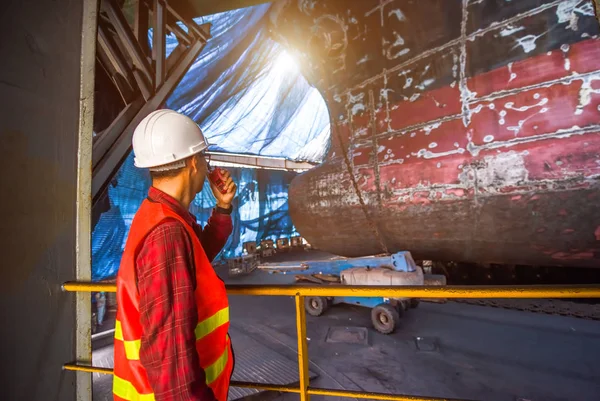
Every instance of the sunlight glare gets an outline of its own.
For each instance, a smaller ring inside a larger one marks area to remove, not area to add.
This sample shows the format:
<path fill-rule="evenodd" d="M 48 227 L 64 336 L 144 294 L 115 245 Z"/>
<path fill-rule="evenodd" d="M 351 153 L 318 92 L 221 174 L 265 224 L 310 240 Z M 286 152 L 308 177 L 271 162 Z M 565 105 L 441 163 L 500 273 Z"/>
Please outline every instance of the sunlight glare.
<path fill-rule="evenodd" d="M 275 62 L 273 67 L 275 71 L 279 73 L 288 72 L 295 72 L 299 69 L 296 61 L 292 55 L 285 50 L 282 50 Z"/>

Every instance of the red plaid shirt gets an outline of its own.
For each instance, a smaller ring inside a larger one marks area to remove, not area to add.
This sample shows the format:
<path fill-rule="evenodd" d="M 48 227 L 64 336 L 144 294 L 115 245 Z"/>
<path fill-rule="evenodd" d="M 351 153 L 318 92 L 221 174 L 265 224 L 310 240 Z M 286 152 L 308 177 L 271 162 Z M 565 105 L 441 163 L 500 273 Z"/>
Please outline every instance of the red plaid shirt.
<path fill-rule="evenodd" d="M 183 225 L 178 220 L 167 220 L 153 229 L 143 242 L 136 259 L 137 284 L 140 296 L 140 319 L 143 330 L 141 339 L 140 360 L 145 368 L 157 401 L 215 401 L 214 392 L 205 384 L 205 374 L 199 363 L 194 330 L 198 322 L 197 308 L 194 292 L 196 284 L 194 261 L 191 240 Z M 183 208 L 174 198 L 152 187 L 148 195 L 149 200 L 167 205 L 186 220 L 195 230 L 210 261 L 220 252 L 232 231 L 232 221 L 229 215 L 213 212 L 204 230 L 198 225 L 194 216 Z"/>

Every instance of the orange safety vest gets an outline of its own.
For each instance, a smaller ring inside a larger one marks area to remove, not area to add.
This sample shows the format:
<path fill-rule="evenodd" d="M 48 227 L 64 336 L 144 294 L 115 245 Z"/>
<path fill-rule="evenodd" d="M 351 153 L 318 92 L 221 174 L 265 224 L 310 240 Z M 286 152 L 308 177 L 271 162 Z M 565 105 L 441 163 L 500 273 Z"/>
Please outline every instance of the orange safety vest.
<path fill-rule="evenodd" d="M 196 285 L 195 296 L 198 307 L 198 323 L 195 330 L 197 348 L 200 364 L 206 375 L 206 381 L 218 401 L 227 401 L 230 378 L 233 368 L 233 357 L 229 335 L 229 307 L 224 283 L 216 274 L 209 261 L 193 228 L 180 216 L 165 205 L 145 200 L 134 217 L 121 262 L 117 278 L 117 301 L 118 305 L 114 346 L 114 371 L 113 392 L 115 401 L 154 401 L 154 395 L 144 367 L 139 359 L 142 331 L 140 322 L 139 295 L 136 282 L 135 263 L 138 248 L 151 230 L 167 218 L 176 219 L 183 223 L 193 244 L 193 251 L 196 274 Z"/>

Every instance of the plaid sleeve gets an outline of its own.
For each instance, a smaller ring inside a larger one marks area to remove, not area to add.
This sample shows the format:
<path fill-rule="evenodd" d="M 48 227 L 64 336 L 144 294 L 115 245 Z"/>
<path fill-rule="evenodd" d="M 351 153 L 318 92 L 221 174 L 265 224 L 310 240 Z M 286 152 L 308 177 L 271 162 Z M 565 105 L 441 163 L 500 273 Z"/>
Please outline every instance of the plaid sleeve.
<path fill-rule="evenodd" d="M 211 389 L 205 384 L 205 374 L 200 365 L 195 343 L 195 329 L 197 322 L 197 309 L 194 293 L 195 282 L 192 253 L 192 247 L 188 234 L 180 222 L 174 220 L 165 222 L 155 228 L 144 241 L 136 260 L 136 269 L 140 299 L 140 318 L 143 331 L 141 339 L 140 360 L 146 371 L 157 401 L 214 401 L 215 399 Z"/>
<path fill-rule="evenodd" d="M 230 215 L 218 213 L 215 209 L 212 213 L 206 225 L 199 234 L 202 246 L 210 262 L 218 255 L 225 245 L 233 229 L 232 219 Z"/>

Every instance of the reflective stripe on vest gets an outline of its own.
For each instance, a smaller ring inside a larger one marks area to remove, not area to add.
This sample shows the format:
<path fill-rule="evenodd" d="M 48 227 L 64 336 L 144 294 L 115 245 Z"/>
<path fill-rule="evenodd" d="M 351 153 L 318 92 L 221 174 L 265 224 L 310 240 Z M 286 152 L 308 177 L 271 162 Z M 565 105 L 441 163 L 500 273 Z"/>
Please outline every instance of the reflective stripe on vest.
<path fill-rule="evenodd" d="M 130 382 L 115 375 L 113 377 L 113 393 L 120 398 L 130 401 L 155 401 L 154 393 L 140 394 L 136 389 L 131 382 Z M 209 385 L 216 381 L 226 368 L 229 358 L 229 343 L 222 355 L 212 364 L 205 369 L 206 383 Z"/>
<path fill-rule="evenodd" d="M 222 325 L 229 322 L 229 306 L 220 310 L 213 315 L 205 319 L 201 322 L 199 322 L 195 329 L 195 335 L 197 340 L 201 339 L 215 330 Z"/>
<path fill-rule="evenodd" d="M 221 326 L 229 321 L 229 306 L 222 309 L 213 315 L 205 319 L 196 326 L 195 331 L 196 340 L 200 340 Z M 139 354 L 141 346 L 141 340 L 125 340 L 123 336 L 121 323 L 118 319 L 115 324 L 115 339 L 122 341 L 125 351 L 127 360 L 139 360 Z M 206 379 L 207 384 L 213 383 L 224 370 L 228 360 L 228 346 L 216 361 L 205 369 Z"/>
<path fill-rule="evenodd" d="M 221 374 L 225 370 L 229 357 L 229 341 L 227 346 L 224 351 L 221 355 L 214 363 L 210 365 L 205 369 L 206 383 L 209 385 L 213 383 L 214 381 L 218 379 Z"/>
<path fill-rule="evenodd" d="M 141 340 L 131 340 L 125 341 L 123 336 L 121 323 L 118 319 L 115 324 L 115 339 L 122 341 L 125 351 L 126 356 L 128 360 L 139 360 L 139 353 L 141 346 Z"/>
<path fill-rule="evenodd" d="M 115 375 L 113 377 L 113 391 L 114 395 L 126 400 L 131 401 L 155 401 L 155 397 L 153 393 L 145 394 L 140 394 L 133 385 L 133 384 Z"/>

